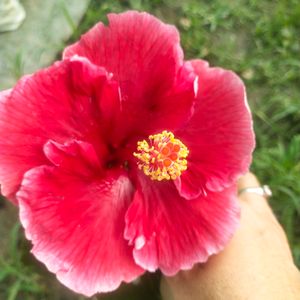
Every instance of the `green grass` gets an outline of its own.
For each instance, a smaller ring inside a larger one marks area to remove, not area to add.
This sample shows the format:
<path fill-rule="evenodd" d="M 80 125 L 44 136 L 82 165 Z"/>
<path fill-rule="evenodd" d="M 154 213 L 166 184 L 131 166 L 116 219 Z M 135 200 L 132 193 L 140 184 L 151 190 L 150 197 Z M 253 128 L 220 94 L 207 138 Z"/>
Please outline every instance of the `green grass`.
<path fill-rule="evenodd" d="M 25 242 L 20 233 L 20 224 L 16 223 L 11 232 L 7 252 L 8 254 L 4 257 L 0 255 L 0 299 L 14 300 L 19 299 L 25 299 L 27 300 L 36 299 L 36 296 L 42 294 L 45 287 L 40 278 L 38 271 L 33 264 L 25 260 L 24 260 L 26 251 L 29 251 L 27 242 Z"/>
<path fill-rule="evenodd" d="M 247 87 L 249 102 L 253 113 L 257 142 L 252 169 L 262 182 L 271 185 L 274 195 L 270 202 L 288 235 L 296 262 L 300 267 L 300 122 L 300 62 L 299 58 L 300 48 L 300 4 L 298 0 L 260 1 L 256 0 L 244 1 L 217 0 L 209 1 L 189 0 L 185 1 L 173 0 L 130 0 L 126 1 L 106 0 L 92 0 L 83 22 L 75 31 L 71 40 L 75 40 L 98 21 L 106 21 L 106 14 L 110 12 L 118 12 L 130 9 L 146 10 L 167 22 L 175 24 L 180 29 L 182 44 L 187 58 L 204 58 L 214 65 L 234 70 L 243 78 Z M 63 298 L 58 292 L 55 297 L 43 285 L 47 277 L 40 267 L 31 262 L 24 261 L 28 247 L 23 238 L 19 238 L 17 226 L 12 233 L 11 258 L 4 262 L 0 260 L 0 293 L 5 299 L 85 299 L 70 293 Z M 141 285 L 124 287 L 117 292 L 98 299 L 147 299 L 159 299 L 156 278 L 145 277 Z M 16 248 L 16 241 L 27 246 Z M 22 65 L 17 60 L 16 65 Z M 5 286 L 11 287 L 5 290 Z"/>

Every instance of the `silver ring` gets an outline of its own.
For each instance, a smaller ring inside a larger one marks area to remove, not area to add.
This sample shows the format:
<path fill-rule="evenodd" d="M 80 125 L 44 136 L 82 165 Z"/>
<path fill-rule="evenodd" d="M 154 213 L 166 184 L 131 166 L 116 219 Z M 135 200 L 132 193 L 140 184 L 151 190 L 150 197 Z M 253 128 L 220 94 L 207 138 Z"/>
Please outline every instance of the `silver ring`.
<path fill-rule="evenodd" d="M 239 196 L 244 193 L 254 193 L 261 196 L 268 198 L 272 196 L 272 192 L 269 186 L 268 185 L 264 185 L 260 187 L 249 187 L 242 189 L 238 191 L 238 196 Z"/>

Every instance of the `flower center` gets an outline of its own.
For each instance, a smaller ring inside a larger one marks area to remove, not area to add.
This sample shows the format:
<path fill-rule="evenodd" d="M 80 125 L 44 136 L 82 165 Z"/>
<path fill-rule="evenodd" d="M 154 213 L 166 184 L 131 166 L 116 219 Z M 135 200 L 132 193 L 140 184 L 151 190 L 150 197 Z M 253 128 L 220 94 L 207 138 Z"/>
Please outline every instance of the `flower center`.
<path fill-rule="evenodd" d="M 164 130 L 162 133 L 148 136 L 148 142 L 145 140 L 137 142 L 137 151 L 133 154 L 138 160 L 138 167 L 148 176 L 153 180 L 174 180 L 181 175 L 181 173 L 187 169 L 187 161 L 186 159 L 189 153 L 188 148 L 178 139 L 174 137 L 173 133 Z"/>

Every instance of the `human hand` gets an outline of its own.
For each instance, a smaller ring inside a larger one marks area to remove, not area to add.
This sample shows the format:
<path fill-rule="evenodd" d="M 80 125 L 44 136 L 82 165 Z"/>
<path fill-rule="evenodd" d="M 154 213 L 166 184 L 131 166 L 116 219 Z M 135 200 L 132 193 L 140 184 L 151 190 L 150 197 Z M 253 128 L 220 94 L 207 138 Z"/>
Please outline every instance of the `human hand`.
<path fill-rule="evenodd" d="M 246 192 L 239 196 L 241 208 L 241 225 L 227 247 L 220 253 L 209 258 L 208 263 L 195 265 L 191 271 L 181 271 L 173 277 L 163 277 L 161 283 L 161 292 L 164 300 L 253 300 L 293 300 L 300 299 L 300 274 L 294 264 L 286 236 L 282 228 L 276 219 L 265 198 L 256 194 Z M 248 187 L 256 187 L 260 185 L 255 176 L 249 173 L 240 179 L 238 186 L 239 190 Z"/>

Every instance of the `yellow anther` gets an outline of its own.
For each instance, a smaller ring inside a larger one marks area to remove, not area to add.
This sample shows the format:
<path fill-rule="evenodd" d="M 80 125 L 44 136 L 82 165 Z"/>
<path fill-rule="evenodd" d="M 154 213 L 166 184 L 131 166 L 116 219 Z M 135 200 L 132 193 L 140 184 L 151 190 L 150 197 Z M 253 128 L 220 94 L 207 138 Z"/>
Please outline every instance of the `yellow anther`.
<path fill-rule="evenodd" d="M 173 132 L 164 131 L 161 133 L 148 136 L 148 142 L 145 140 L 137 142 L 137 152 L 132 154 L 138 159 L 138 167 L 148 176 L 153 180 L 174 180 L 181 175 L 181 173 L 187 169 L 187 161 L 186 159 L 189 153 L 188 149 L 180 140 L 175 138 Z"/>

